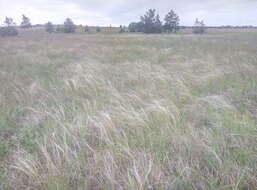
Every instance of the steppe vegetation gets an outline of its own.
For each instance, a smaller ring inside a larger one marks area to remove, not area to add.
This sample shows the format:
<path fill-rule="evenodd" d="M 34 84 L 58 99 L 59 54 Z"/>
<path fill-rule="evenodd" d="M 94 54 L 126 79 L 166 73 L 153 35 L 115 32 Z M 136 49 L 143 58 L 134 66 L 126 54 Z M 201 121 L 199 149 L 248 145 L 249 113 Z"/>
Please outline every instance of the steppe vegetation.
<path fill-rule="evenodd" d="M 20 30 L 19 36 L 0 38 L 0 189 L 24 190 L 122 190 L 215 190 L 252 190 L 257 188 L 257 43 L 257 30 L 213 30 L 204 35 L 194 35 L 182 30 L 177 35 L 110 34 L 87 34 L 83 33 L 69 34 L 59 33 L 49 34 L 42 30 Z"/>

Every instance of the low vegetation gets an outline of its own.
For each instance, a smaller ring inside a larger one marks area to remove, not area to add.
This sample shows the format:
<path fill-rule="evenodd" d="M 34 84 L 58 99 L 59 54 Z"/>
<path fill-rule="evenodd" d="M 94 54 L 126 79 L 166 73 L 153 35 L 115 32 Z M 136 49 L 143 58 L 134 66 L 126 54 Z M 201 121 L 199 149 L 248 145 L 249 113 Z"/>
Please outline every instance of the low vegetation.
<path fill-rule="evenodd" d="M 18 35 L 18 31 L 12 18 L 9 18 L 7 16 L 4 22 L 5 27 L 4 25 L 4 27 L 0 27 L 0 36 L 4 37 L 7 36 L 16 36 Z"/>
<path fill-rule="evenodd" d="M 182 34 L 172 35 L 114 34 L 110 35 L 96 34 L 89 35 L 60 33 L 51 35 L 44 31 L 21 31 L 17 38 L 1 38 L 0 51 L 0 189 L 11 190 L 29 189 L 36 190 L 66 190 L 79 189 L 83 190 L 110 189 L 139 190 L 150 189 L 167 190 L 171 189 L 204 190 L 222 189 L 233 190 L 252 190 L 257 188 L 257 116 L 257 43 L 257 32 L 253 30 L 211 30 L 205 35 Z"/>

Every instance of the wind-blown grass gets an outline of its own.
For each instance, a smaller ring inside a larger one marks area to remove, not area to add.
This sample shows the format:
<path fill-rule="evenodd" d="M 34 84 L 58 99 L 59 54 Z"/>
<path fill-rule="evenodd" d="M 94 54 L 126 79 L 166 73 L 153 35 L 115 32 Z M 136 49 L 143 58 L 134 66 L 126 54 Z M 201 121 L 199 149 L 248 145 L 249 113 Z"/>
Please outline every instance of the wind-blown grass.
<path fill-rule="evenodd" d="M 257 130 L 256 126 L 257 102 L 257 53 L 256 33 L 218 33 L 200 36 L 190 35 L 143 35 L 139 34 L 109 35 L 94 34 L 86 35 L 77 35 L 34 33 L 28 32 L 14 38 L 1 38 L 0 51 L 0 131 L 0 181 L 0 189 L 40 189 L 44 190 L 97 189 L 158 189 L 163 190 L 178 189 L 229 189 L 234 190 L 253 189 L 257 188 Z"/>

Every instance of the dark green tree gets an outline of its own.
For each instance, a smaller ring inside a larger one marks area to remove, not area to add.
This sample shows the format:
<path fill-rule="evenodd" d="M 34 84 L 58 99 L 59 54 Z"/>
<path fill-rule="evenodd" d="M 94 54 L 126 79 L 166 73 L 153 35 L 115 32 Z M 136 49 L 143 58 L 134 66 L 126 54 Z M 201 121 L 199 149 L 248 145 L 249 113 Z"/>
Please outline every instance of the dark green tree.
<path fill-rule="evenodd" d="M 75 33 L 76 27 L 76 26 L 70 18 L 67 18 L 64 23 L 64 33 Z"/>
<path fill-rule="evenodd" d="M 137 29 L 137 23 L 135 22 L 133 22 L 129 24 L 128 29 L 129 32 L 137 32 L 136 27 Z"/>
<path fill-rule="evenodd" d="M 86 25 L 84 29 L 85 32 L 89 32 L 90 31 L 89 26 Z"/>
<path fill-rule="evenodd" d="M 162 31 L 162 22 L 161 22 L 159 14 L 157 14 L 155 20 L 154 27 L 155 25 L 155 33 L 161 33 Z"/>
<path fill-rule="evenodd" d="M 29 18 L 24 15 L 22 15 L 21 29 L 22 28 L 30 28 L 31 27 L 31 23 Z"/>
<path fill-rule="evenodd" d="M 49 33 L 55 32 L 54 31 L 54 25 L 50 22 L 49 22 L 45 24 L 45 30 Z"/>
<path fill-rule="evenodd" d="M 180 20 L 178 15 L 172 10 L 165 16 L 164 21 L 164 30 L 167 32 L 174 32 L 176 33 L 179 29 L 179 22 Z"/>
<path fill-rule="evenodd" d="M 143 32 L 144 24 L 141 22 L 133 22 L 129 24 L 128 29 L 129 32 Z"/>
<path fill-rule="evenodd" d="M 160 20 L 160 18 L 158 14 L 156 16 L 156 10 L 154 9 L 149 9 L 144 16 L 141 16 L 141 22 L 143 26 L 143 32 L 146 33 L 161 33 L 162 29 L 162 24 Z"/>

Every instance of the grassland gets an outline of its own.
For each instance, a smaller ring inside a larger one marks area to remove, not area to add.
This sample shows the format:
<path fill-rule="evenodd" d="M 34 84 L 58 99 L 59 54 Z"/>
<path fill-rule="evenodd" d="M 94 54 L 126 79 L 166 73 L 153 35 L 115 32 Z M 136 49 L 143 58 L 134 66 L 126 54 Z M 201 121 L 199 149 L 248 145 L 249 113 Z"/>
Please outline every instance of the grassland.
<path fill-rule="evenodd" d="M 180 34 L 174 35 L 112 34 L 48 34 L 41 31 L 22 31 L 18 37 L 0 38 L 0 189 L 24 190 L 149 190 L 250 190 L 257 189 L 257 42 L 257 31 L 225 31 L 210 31 L 205 35 Z"/>

